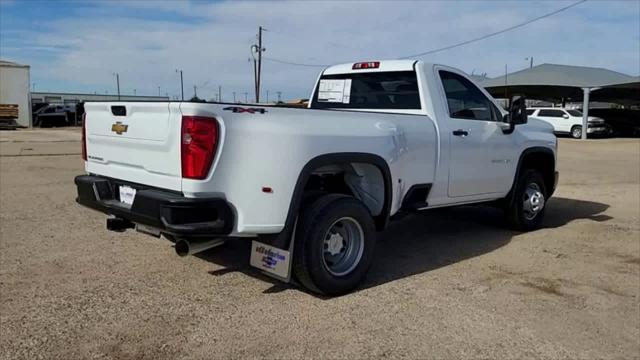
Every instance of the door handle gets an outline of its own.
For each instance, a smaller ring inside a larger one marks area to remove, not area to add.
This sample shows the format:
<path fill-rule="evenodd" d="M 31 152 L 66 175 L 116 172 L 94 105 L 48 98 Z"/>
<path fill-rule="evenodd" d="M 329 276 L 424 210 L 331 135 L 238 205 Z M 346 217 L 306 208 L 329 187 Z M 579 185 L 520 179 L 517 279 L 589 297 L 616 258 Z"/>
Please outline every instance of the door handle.
<path fill-rule="evenodd" d="M 468 131 L 461 129 L 457 129 L 452 132 L 453 135 L 456 136 L 465 137 L 469 135 Z"/>

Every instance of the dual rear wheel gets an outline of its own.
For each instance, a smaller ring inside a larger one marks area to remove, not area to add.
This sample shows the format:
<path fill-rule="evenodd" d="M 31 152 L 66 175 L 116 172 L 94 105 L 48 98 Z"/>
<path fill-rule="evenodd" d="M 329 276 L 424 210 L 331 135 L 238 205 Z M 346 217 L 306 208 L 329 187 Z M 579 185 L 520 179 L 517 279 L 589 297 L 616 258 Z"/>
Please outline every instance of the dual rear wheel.
<path fill-rule="evenodd" d="M 376 238 L 376 232 L 373 220 L 369 211 L 362 202 L 353 197 L 339 194 L 329 194 L 318 198 L 307 205 L 300 214 L 294 239 L 293 270 L 294 274 L 300 283 L 312 291 L 328 295 L 339 295 L 348 292 L 354 288 L 362 281 L 372 262 Z"/>

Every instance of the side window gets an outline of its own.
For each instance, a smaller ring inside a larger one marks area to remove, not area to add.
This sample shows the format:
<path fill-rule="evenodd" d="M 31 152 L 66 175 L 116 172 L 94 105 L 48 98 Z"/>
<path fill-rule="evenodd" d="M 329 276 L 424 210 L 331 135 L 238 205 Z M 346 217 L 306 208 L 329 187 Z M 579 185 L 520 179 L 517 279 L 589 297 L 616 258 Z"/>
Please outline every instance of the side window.
<path fill-rule="evenodd" d="M 535 109 L 527 109 L 526 112 L 528 116 L 534 115 L 533 114 L 535 111 Z"/>
<path fill-rule="evenodd" d="M 545 110 L 540 110 L 539 115 L 539 116 L 544 117 L 556 117 L 560 118 L 563 117 L 564 113 L 562 110 L 558 110 L 544 109 Z"/>
<path fill-rule="evenodd" d="M 491 121 L 496 121 L 499 113 L 495 107 L 487 97 L 471 82 L 465 78 L 457 74 L 446 71 L 440 71 L 439 73 L 445 92 L 448 104 L 449 114 L 451 118 Z"/>

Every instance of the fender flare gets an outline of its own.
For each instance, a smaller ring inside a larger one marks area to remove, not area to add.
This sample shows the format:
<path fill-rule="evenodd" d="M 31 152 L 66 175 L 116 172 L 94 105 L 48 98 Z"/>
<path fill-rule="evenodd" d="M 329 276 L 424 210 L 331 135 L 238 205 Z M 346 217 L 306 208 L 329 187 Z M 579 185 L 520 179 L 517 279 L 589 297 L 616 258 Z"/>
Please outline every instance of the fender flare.
<path fill-rule="evenodd" d="M 513 179 L 512 185 L 510 190 L 505 198 L 508 204 L 512 204 L 513 198 L 513 192 L 515 188 L 522 171 L 522 164 L 525 157 L 532 154 L 537 153 L 543 153 L 547 155 L 551 155 L 554 160 L 553 166 L 554 172 L 556 167 L 556 162 L 554 152 L 548 147 L 537 146 L 524 149 L 519 157 L 518 163 L 516 169 L 515 175 Z M 551 193 L 552 193 L 554 189 L 550 189 Z"/>
<path fill-rule="evenodd" d="M 390 170 L 386 161 L 378 155 L 367 153 L 346 152 L 342 153 L 332 153 L 320 155 L 309 160 L 305 165 L 300 172 L 293 192 L 283 230 L 277 236 L 272 245 L 285 249 L 288 248 L 289 242 L 293 234 L 293 231 L 302 201 L 305 187 L 311 175 L 314 170 L 323 166 L 334 164 L 347 163 L 364 163 L 376 166 L 380 171 L 382 175 L 384 183 L 384 200 L 382 210 L 380 215 L 374 217 L 374 221 L 378 230 L 383 230 L 388 223 L 392 200 L 392 179 Z"/>

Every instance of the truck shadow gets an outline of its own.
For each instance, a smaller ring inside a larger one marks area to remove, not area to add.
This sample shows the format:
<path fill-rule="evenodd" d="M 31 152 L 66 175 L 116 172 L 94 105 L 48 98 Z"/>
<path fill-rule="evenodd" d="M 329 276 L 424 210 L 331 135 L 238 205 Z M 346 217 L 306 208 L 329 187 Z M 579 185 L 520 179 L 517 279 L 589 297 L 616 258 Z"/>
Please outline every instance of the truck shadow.
<path fill-rule="evenodd" d="M 403 219 L 391 223 L 387 229 L 379 235 L 373 264 L 363 284 L 357 291 L 373 287 L 414 275 L 430 271 L 488 253 L 508 244 L 515 235 L 520 234 L 504 228 L 504 219 L 502 211 L 488 206 L 462 206 L 453 208 L 432 210 L 408 216 Z M 248 261 L 251 241 L 230 241 L 222 248 L 210 250 L 195 256 L 219 265 L 224 269 L 210 271 L 211 275 L 218 276 L 237 271 L 265 280 L 273 284 L 265 293 L 279 292 L 295 287 L 275 280 L 250 267 Z M 608 221 L 612 217 L 602 214 L 610 206 L 602 203 L 566 198 L 553 198 L 549 201 L 543 228 L 556 228 L 578 219 L 587 219 L 599 222 Z"/>
<path fill-rule="evenodd" d="M 427 212 L 416 215 L 389 226 L 379 239 L 375 261 L 364 284 L 361 289 L 372 287 L 406 277 L 436 269 L 488 253 L 508 244 L 519 233 L 505 228 L 504 212 L 495 208 L 483 206 L 463 206 Z M 601 214 L 610 206 L 602 203 L 564 198 L 552 198 L 549 202 L 543 228 L 556 228 L 578 219 L 588 219 L 599 222 L 610 220 L 609 216 Z"/>

